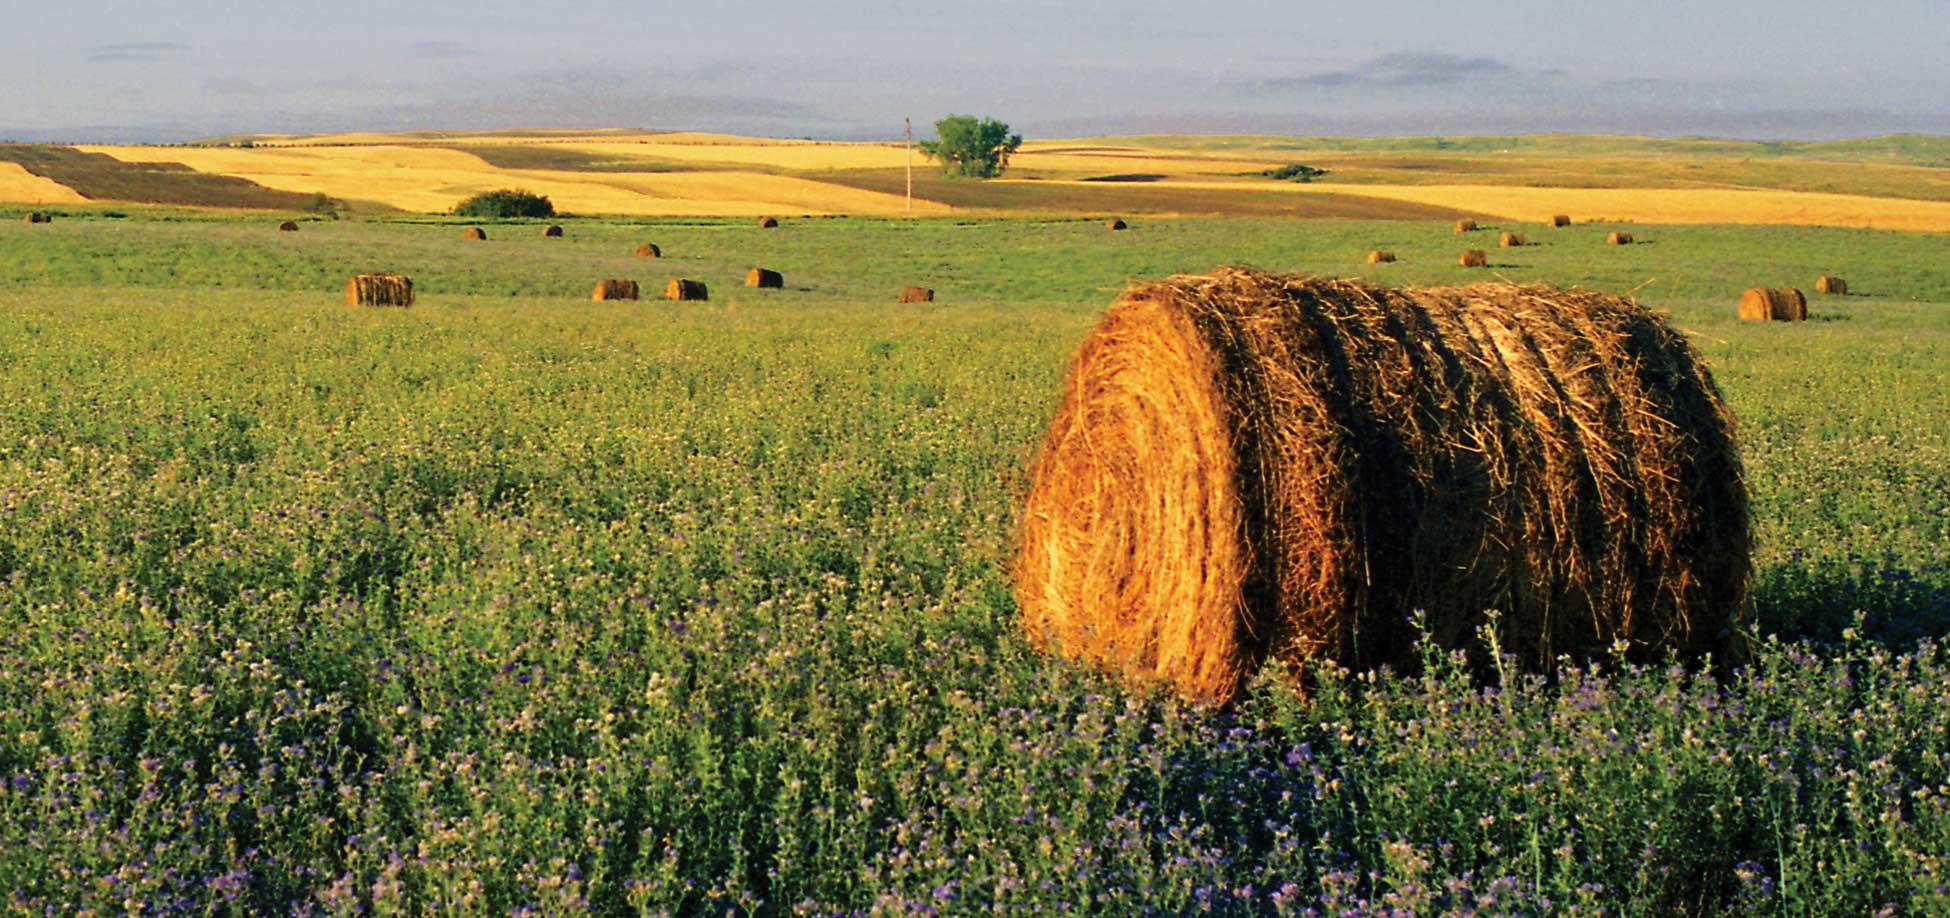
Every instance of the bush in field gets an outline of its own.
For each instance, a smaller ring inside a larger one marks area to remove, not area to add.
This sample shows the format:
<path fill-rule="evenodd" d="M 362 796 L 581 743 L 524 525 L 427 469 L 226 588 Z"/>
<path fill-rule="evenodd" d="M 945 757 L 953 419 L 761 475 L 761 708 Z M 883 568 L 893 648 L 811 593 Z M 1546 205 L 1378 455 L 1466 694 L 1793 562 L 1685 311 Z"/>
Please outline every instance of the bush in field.
<path fill-rule="evenodd" d="M 546 197 L 525 190 L 515 189 L 501 189 L 476 195 L 455 206 L 454 213 L 460 216 L 482 218 L 542 218 L 554 216 L 556 211 L 551 201 Z"/>
<path fill-rule="evenodd" d="M 987 179 L 997 177 L 1007 168 L 1009 158 L 1021 145 L 1023 138 L 1018 134 L 1011 134 L 1007 124 L 994 119 L 977 119 L 971 116 L 953 115 L 937 121 L 935 125 L 937 140 L 922 142 L 918 145 L 924 154 L 940 163 L 945 175 Z"/>
<path fill-rule="evenodd" d="M 1326 170 L 1302 164 L 1289 164 L 1289 165 L 1263 170 L 1260 174 L 1270 178 L 1303 182 L 1310 182 L 1315 178 L 1327 174 Z"/>

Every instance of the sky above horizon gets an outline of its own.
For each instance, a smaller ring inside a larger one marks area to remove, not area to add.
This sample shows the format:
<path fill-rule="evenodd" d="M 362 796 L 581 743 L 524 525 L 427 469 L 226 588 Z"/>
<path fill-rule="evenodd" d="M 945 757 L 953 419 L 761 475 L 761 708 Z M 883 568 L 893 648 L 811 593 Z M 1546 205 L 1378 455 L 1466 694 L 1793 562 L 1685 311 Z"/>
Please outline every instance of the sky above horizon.
<path fill-rule="evenodd" d="M 923 132 L 936 117 L 953 112 L 1000 117 L 1031 138 L 1145 132 L 1324 134 L 1487 134 L 1559 131 L 1818 139 L 1900 132 L 1950 133 L 1950 4 L 1939 0 L 1861 0 L 1845 13 L 1828 0 L 1645 0 L 1627 5 L 1528 0 L 1466 5 L 1447 0 L 1396 0 L 1376 9 L 1258 0 L 1206 4 L 999 1 L 982 4 L 839 2 L 681 4 L 586 0 L 570 5 L 473 0 L 307 2 L 210 0 L 75 2 L 59 7 L 0 0 L 18 7 L 0 41 L 0 140 L 174 141 L 230 133 L 533 127 L 683 129 L 843 139 L 896 138 L 905 115 Z"/>

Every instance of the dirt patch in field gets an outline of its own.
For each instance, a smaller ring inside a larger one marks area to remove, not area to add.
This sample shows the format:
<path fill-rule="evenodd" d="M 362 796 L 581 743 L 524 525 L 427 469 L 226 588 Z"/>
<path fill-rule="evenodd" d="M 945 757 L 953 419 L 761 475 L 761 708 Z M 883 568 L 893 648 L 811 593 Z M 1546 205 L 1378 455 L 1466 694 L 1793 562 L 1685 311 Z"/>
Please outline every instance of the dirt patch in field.
<path fill-rule="evenodd" d="M 1447 222 L 1469 214 L 1441 206 L 1347 194 L 1319 193 L 1296 195 L 1245 189 L 1156 184 L 1144 182 L 1102 182 L 974 181 L 950 179 L 917 171 L 914 180 L 915 197 L 960 208 L 999 211 L 1065 213 L 1177 214 L 1199 216 L 1249 216 L 1324 219 L 1426 219 Z M 902 194 L 905 178 L 901 169 L 849 171 L 822 175 L 823 182 L 890 194 Z"/>

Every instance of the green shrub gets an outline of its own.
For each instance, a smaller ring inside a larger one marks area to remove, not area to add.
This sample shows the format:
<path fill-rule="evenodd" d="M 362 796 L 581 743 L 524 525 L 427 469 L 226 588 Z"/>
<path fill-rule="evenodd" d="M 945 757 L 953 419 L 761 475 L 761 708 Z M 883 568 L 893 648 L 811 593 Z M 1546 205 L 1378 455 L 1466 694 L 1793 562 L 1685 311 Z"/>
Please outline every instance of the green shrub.
<path fill-rule="evenodd" d="M 483 218 L 542 218 L 554 216 L 556 212 L 553 204 L 547 197 L 518 189 L 501 189 L 476 195 L 455 206 L 454 213 L 460 216 Z"/>
<path fill-rule="evenodd" d="M 1319 176 L 1327 174 L 1325 170 L 1301 164 L 1290 164 L 1285 166 L 1264 170 L 1259 174 L 1275 179 L 1308 182 Z"/>

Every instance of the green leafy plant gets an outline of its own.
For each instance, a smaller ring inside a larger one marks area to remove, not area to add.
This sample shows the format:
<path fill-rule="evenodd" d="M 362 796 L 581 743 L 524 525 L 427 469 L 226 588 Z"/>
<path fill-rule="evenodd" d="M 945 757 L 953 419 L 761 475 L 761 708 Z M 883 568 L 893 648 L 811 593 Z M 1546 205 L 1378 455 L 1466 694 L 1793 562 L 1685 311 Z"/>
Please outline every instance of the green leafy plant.
<path fill-rule="evenodd" d="M 1023 139 L 1020 134 L 1011 134 L 1008 124 L 994 119 L 978 119 L 972 116 L 952 115 L 935 122 L 936 140 L 922 142 L 918 145 L 924 154 L 940 163 L 943 173 L 952 176 L 987 179 L 997 177 L 1007 169 L 1009 157 L 1020 147 Z"/>
<path fill-rule="evenodd" d="M 554 216 L 556 211 L 551 201 L 546 197 L 522 189 L 501 189 L 476 195 L 456 205 L 453 212 L 460 216 L 483 218 L 542 218 Z"/>

